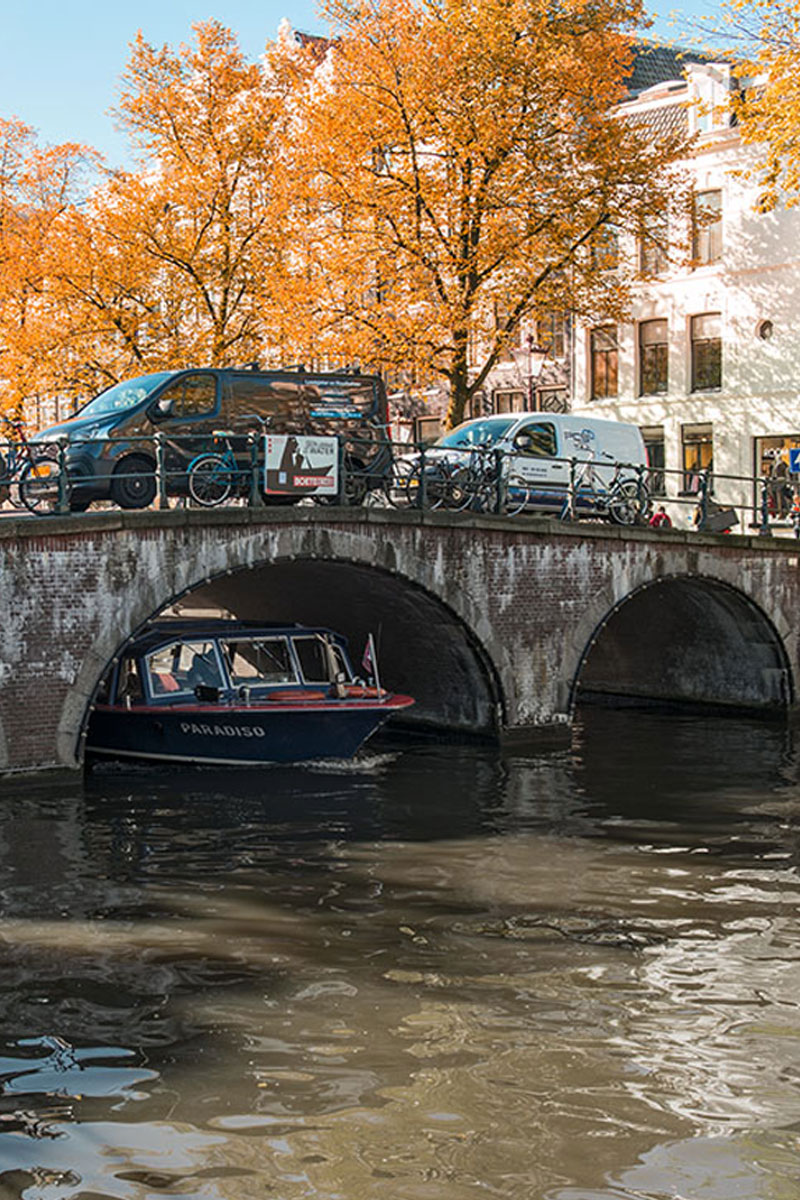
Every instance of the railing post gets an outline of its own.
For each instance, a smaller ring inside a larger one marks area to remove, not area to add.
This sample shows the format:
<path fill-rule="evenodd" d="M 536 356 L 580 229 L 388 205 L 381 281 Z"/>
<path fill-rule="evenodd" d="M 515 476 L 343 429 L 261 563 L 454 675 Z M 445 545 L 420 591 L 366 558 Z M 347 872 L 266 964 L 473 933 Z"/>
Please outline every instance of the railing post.
<path fill-rule="evenodd" d="M 500 515 L 505 511 L 506 488 L 506 481 L 503 469 L 504 455 L 502 449 L 495 448 L 490 451 L 494 460 L 495 482 L 495 510 L 496 514 Z"/>
<path fill-rule="evenodd" d="M 419 463 L 420 477 L 419 500 L 419 507 L 422 512 L 427 506 L 426 454 L 426 448 L 424 443 L 420 443 L 420 458 Z"/>
<path fill-rule="evenodd" d="M 761 490 L 760 505 L 760 520 L 758 532 L 758 536 L 771 536 L 771 532 L 769 526 L 769 509 L 768 505 L 769 491 L 769 480 L 765 477 L 761 477 L 759 481 Z"/>
<path fill-rule="evenodd" d="M 260 486 L 259 465 L 259 434 L 254 431 L 249 431 L 248 436 L 250 474 L 249 507 L 262 507 L 264 503 Z"/>
<path fill-rule="evenodd" d="M 705 471 L 700 474 L 699 482 L 700 486 L 700 517 L 697 527 L 699 531 L 705 529 L 708 512 L 709 488 L 709 481 L 708 472 Z"/>
<path fill-rule="evenodd" d="M 163 435 L 160 430 L 155 433 L 154 439 L 155 443 L 157 488 L 158 500 L 158 508 L 163 510 L 169 508 L 169 502 L 167 492 L 167 485 L 163 439 Z"/>
<path fill-rule="evenodd" d="M 569 478 L 568 485 L 567 500 L 562 519 L 571 521 L 575 519 L 576 482 L 577 468 L 577 459 L 573 456 L 569 461 Z"/>
<path fill-rule="evenodd" d="M 66 450 L 68 443 L 66 438 L 59 438 L 57 443 L 58 479 L 57 513 L 62 514 L 70 513 L 69 501 L 69 490 L 66 463 Z"/>

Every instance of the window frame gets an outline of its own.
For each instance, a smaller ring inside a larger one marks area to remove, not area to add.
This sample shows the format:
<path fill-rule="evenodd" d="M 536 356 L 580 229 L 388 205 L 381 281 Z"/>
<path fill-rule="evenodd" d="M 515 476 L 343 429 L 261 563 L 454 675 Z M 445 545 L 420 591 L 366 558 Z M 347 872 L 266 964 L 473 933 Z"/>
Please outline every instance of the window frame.
<path fill-rule="evenodd" d="M 589 331 L 589 366 L 590 400 L 601 400 L 615 398 L 619 396 L 619 347 L 617 325 L 609 324 L 595 327 Z M 601 374 L 598 370 L 598 363 L 602 362 L 604 366 L 602 374 L 607 382 L 610 376 L 609 365 L 613 360 L 613 391 L 607 384 L 604 390 L 600 391 L 597 384 Z M 611 345 L 603 347 L 597 345 L 598 339 L 607 336 Z"/>
<path fill-rule="evenodd" d="M 690 389 L 691 393 L 720 391 L 722 387 L 723 371 L 722 354 L 723 350 L 722 327 L 722 316 L 720 312 L 706 312 L 690 316 L 689 324 L 690 344 Z M 716 336 L 698 336 L 696 332 L 702 328 L 701 323 L 710 324 L 714 318 L 718 327 Z M 705 381 L 713 374 L 713 382 Z M 705 360 L 708 355 L 711 368 Z"/>
<path fill-rule="evenodd" d="M 638 323 L 638 341 L 639 361 L 638 365 L 639 387 L 639 397 L 666 395 L 669 390 L 669 327 L 667 318 L 653 318 Z M 654 362 L 656 381 L 655 386 L 646 386 L 646 375 L 650 361 Z M 647 332 L 654 333 L 656 326 L 663 327 L 663 338 L 646 340 Z M 663 379 L 663 386 L 658 385 Z"/>

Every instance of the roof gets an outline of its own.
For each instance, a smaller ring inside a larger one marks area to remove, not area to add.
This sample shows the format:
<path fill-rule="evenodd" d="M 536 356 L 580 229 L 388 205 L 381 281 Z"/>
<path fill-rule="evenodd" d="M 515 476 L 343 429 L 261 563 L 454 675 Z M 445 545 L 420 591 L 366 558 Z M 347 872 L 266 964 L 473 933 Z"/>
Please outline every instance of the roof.
<path fill-rule="evenodd" d="M 633 67 L 628 81 L 628 90 L 632 98 L 655 85 L 682 78 L 687 64 L 698 63 L 707 63 L 713 60 L 709 56 L 689 49 L 648 42 L 637 42 L 634 47 Z"/>

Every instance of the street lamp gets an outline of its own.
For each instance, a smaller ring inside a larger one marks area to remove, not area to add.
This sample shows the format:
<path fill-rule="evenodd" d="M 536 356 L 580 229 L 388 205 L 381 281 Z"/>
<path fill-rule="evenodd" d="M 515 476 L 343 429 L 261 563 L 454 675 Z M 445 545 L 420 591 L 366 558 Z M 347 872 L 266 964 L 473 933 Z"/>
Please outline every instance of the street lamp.
<path fill-rule="evenodd" d="M 537 411 L 535 383 L 541 373 L 543 366 L 548 354 L 547 348 L 536 344 L 532 334 L 528 334 L 525 340 L 525 346 L 512 351 L 517 366 L 527 367 L 527 400 L 526 407 L 528 411 Z"/>

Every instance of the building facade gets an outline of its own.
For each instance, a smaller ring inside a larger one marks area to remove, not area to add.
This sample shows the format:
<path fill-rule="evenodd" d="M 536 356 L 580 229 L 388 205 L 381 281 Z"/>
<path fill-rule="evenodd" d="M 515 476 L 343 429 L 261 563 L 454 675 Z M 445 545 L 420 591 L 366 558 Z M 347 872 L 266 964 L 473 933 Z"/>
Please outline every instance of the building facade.
<path fill-rule="evenodd" d="M 754 523 L 759 517 L 763 491 L 751 482 L 753 475 L 773 476 L 767 492 L 771 518 L 786 518 L 791 501 L 793 471 L 800 456 L 800 344 L 793 328 L 800 305 L 800 210 L 783 206 L 765 214 L 757 211 L 758 175 L 755 154 L 741 143 L 731 103 L 735 82 L 728 64 L 682 60 L 664 50 L 653 64 L 665 76 L 632 93 L 621 114 L 651 122 L 686 121 L 696 138 L 691 159 L 684 164 L 691 177 L 693 201 L 682 228 L 620 239 L 620 255 L 633 255 L 642 276 L 628 324 L 576 328 L 570 392 L 572 410 L 637 423 L 643 430 L 653 470 L 654 489 L 670 498 L 673 518 L 687 523 L 703 470 L 713 471 L 714 497 L 722 502 L 750 506 Z M 678 69 L 669 77 L 670 59 Z"/>

